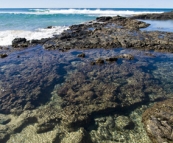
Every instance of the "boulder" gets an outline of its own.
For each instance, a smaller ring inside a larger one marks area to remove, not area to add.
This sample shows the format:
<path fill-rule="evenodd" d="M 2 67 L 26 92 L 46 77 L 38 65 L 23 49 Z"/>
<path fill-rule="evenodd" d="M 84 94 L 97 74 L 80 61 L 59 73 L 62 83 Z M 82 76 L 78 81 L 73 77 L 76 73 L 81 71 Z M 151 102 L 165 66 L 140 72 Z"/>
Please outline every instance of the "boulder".
<path fill-rule="evenodd" d="M 28 47 L 29 46 L 29 42 L 25 39 L 27 38 L 15 38 L 12 42 L 12 47 L 16 48 L 23 47 Z"/>
<path fill-rule="evenodd" d="M 144 112 L 142 117 L 142 121 L 144 124 L 145 129 L 148 135 L 152 141 L 154 143 L 164 143 L 162 142 L 168 143 L 172 143 L 173 141 L 173 126 L 172 128 L 173 122 L 173 99 L 170 99 L 160 102 L 154 104 L 154 106 L 148 109 Z"/>
<path fill-rule="evenodd" d="M 118 116 L 115 121 L 116 127 L 120 130 L 122 131 L 128 129 L 126 130 L 130 130 L 134 129 L 135 125 L 131 119 L 129 117 L 125 116 Z"/>
<path fill-rule="evenodd" d="M 4 54 L 0 54 L 0 58 L 4 58 L 8 56 L 6 53 Z"/>
<path fill-rule="evenodd" d="M 83 57 L 85 57 L 85 53 L 80 53 L 82 54 L 78 54 L 77 57 L 85 58 Z"/>
<path fill-rule="evenodd" d="M 52 29 L 54 27 L 52 26 L 47 26 L 46 30 L 47 29 Z"/>

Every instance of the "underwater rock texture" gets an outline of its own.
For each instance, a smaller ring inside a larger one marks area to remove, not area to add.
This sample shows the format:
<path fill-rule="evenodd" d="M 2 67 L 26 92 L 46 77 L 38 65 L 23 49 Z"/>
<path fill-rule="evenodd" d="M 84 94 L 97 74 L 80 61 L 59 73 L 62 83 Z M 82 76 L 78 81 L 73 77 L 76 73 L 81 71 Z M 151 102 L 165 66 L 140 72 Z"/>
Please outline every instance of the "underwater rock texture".
<path fill-rule="evenodd" d="M 153 52 L 147 52 L 138 50 L 126 49 L 109 49 L 75 50 L 70 50 L 66 52 L 54 51 L 47 51 L 39 47 L 35 47 L 26 49 L 16 53 L 11 53 L 7 58 L 1 59 L 0 68 L 0 72 L 4 74 L 1 79 L 0 88 L 3 95 L 3 89 L 8 89 L 9 85 L 14 89 L 12 96 L 2 96 L 3 106 L 8 108 L 1 108 L 1 112 L 12 113 L 8 115 L 2 115 L 0 127 L 2 132 L 0 134 L 0 142 L 23 142 L 27 143 L 26 138 L 32 142 L 54 142 L 52 143 L 69 141 L 78 142 L 82 142 L 87 139 L 89 139 L 88 143 L 121 142 L 126 142 L 130 143 L 138 140 L 142 143 L 149 143 L 148 139 L 142 127 L 140 116 L 147 107 L 139 109 L 139 113 L 133 110 L 151 101 L 162 99 L 167 93 L 167 88 L 172 92 L 169 87 L 171 87 L 173 83 L 165 79 L 171 80 L 172 76 L 171 55 L 161 53 Z M 104 59 L 104 64 L 97 64 L 94 66 L 90 65 L 90 61 L 96 61 L 99 59 Z M 38 99 L 30 95 L 37 95 L 34 89 L 40 86 Z M 87 56 L 83 59 L 76 56 L 84 52 Z M 164 74 L 167 69 L 169 78 L 160 74 Z M 27 92 L 22 91 L 28 91 L 30 83 L 33 87 Z M 19 81 L 25 84 L 18 85 Z M 41 98 L 48 102 L 42 102 Z M 163 83 L 159 80 L 164 78 Z M 41 91 L 45 88 L 47 92 Z M 26 82 L 31 79 L 33 82 Z M 20 54 L 20 58 L 16 57 Z M 109 60 L 109 58 L 115 58 Z M 73 138 L 75 135 L 77 138 Z M 162 64 L 159 59 L 163 62 Z M 28 100 L 30 98 L 33 100 Z"/>
<path fill-rule="evenodd" d="M 153 143 L 164 143 L 162 142 L 172 143 L 173 141 L 173 130 L 172 126 L 173 122 L 173 99 L 168 99 L 168 100 L 161 102 L 155 103 L 154 106 L 148 109 L 143 113 L 142 120 L 145 126 L 145 128 L 149 136 Z"/>
<path fill-rule="evenodd" d="M 132 64 L 131 63 L 129 67 L 128 62 L 121 65 L 115 63 L 114 65 L 108 64 L 97 67 L 93 67 L 89 65 L 81 66 L 78 67 L 78 72 L 74 72 L 73 74 L 69 75 L 68 79 L 57 90 L 58 95 L 61 97 L 62 101 L 61 108 L 62 106 L 64 116 L 61 118 L 70 126 L 77 126 L 86 124 L 90 123 L 90 121 L 93 115 L 102 114 L 107 114 L 111 112 L 114 112 L 122 108 L 132 107 L 137 104 L 142 103 L 148 102 L 151 100 L 148 95 L 150 92 L 155 93 L 159 92 L 164 93 L 157 80 L 149 74 L 142 72 L 138 64 Z M 155 99 L 160 98 L 159 94 Z M 148 65 L 144 65 L 144 66 L 146 69 Z"/>

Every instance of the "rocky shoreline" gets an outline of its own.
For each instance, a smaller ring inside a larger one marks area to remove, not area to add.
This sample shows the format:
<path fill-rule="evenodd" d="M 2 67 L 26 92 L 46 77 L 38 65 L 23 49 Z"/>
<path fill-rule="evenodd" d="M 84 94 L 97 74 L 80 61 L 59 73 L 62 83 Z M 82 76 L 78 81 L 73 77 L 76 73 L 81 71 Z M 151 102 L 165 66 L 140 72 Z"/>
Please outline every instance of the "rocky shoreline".
<path fill-rule="evenodd" d="M 149 108 L 153 102 L 161 101 L 167 99 L 166 95 L 165 86 L 171 86 L 171 82 L 167 85 L 161 83 L 160 79 L 154 76 L 152 70 L 157 68 L 152 64 L 158 62 L 155 55 L 149 52 L 139 51 L 133 51 L 129 54 L 123 52 L 123 50 L 117 54 L 112 50 L 104 52 L 96 57 L 93 53 L 92 49 L 97 49 L 130 48 L 144 50 L 151 50 L 167 52 L 173 53 L 173 33 L 157 31 L 147 32 L 139 29 L 149 27 L 149 24 L 134 19 L 135 17 L 128 18 L 118 16 L 114 17 L 99 17 L 95 20 L 82 24 L 69 26 L 71 27 L 59 35 L 56 35 L 52 38 L 28 41 L 24 38 L 17 38 L 13 40 L 11 49 L 2 47 L 0 56 L 3 60 L 7 60 L 1 66 L 1 77 L 2 83 L 0 83 L 0 103 L 1 105 L 0 112 L 6 114 L 0 114 L 0 142 L 12 142 L 18 134 L 22 134 L 26 137 L 27 131 L 33 129 L 37 139 L 42 137 L 49 142 L 55 143 L 59 142 L 64 143 L 79 143 L 120 142 L 126 142 L 130 139 L 131 142 L 138 138 L 143 143 L 152 141 L 154 143 L 168 142 L 173 142 L 172 131 L 172 99 L 157 103 L 153 107 Z M 24 49 L 25 57 L 19 52 L 11 56 L 8 52 L 12 53 L 29 47 L 41 45 L 41 49 L 34 48 L 28 51 Z M 142 118 L 148 137 L 139 123 L 140 122 L 135 120 L 137 116 L 141 116 L 143 112 Z M 9 60 L 16 61 L 9 64 Z M 157 17 L 153 14 L 151 18 Z M 143 136 L 141 140 L 138 136 Z M 53 90 L 52 95 L 49 92 Z M 10 66 L 9 70 L 6 65 Z M 69 50 L 77 50 L 73 52 Z M 161 14 L 160 19 L 164 14 Z M 150 58 L 147 63 L 147 58 Z"/>
<path fill-rule="evenodd" d="M 70 49 L 81 49 L 104 48 L 120 48 L 118 47 L 129 48 L 142 49 L 162 51 L 169 52 L 173 52 L 173 33 L 168 32 L 154 31 L 149 32 L 140 30 L 141 28 L 145 28 L 150 25 L 141 21 L 135 20 L 132 18 L 128 18 L 117 16 L 115 17 L 99 17 L 95 20 L 82 24 L 77 25 L 73 25 L 67 30 L 66 30 L 59 35 L 52 37 L 54 38 L 50 38 L 39 40 L 34 40 L 28 41 L 24 38 L 14 39 L 12 45 L 14 48 L 21 47 L 26 47 L 37 44 L 41 44 L 46 49 L 57 49 L 61 51 L 66 51 Z"/>
<path fill-rule="evenodd" d="M 143 19 L 148 20 L 146 19 L 155 20 L 173 20 L 173 11 L 169 12 L 168 12 L 157 14 L 146 14 L 136 15 L 131 18 L 138 19 Z"/>

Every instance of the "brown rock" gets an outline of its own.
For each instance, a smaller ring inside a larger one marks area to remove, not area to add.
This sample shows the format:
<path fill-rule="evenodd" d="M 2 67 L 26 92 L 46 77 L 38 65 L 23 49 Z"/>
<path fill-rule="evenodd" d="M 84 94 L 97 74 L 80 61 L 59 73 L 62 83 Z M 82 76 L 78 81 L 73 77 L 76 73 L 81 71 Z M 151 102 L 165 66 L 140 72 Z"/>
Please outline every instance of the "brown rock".
<path fill-rule="evenodd" d="M 143 122 L 148 135 L 152 141 L 154 143 L 164 143 L 162 142 L 172 143 L 173 141 L 173 126 L 172 128 L 173 120 L 173 99 L 170 99 L 154 104 L 154 106 L 148 109 L 143 113 L 142 120 Z"/>

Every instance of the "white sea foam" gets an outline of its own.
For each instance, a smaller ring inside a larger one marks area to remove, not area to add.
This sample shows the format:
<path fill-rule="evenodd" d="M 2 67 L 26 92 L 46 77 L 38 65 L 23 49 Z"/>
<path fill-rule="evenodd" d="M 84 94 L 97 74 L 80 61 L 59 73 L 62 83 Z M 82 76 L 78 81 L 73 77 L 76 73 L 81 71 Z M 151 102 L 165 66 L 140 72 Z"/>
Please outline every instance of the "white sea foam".
<path fill-rule="evenodd" d="M 26 38 L 28 40 L 36 39 L 40 40 L 38 39 L 53 37 L 53 35 L 55 35 L 59 34 L 63 32 L 63 30 L 68 29 L 68 27 L 64 26 L 58 26 L 54 27 L 50 29 L 41 29 L 41 28 L 34 31 L 28 31 L 16 30 L 12 30 L 0 31 L 0 45 L 3 46 L 11 45 L 12 44 L 12 40 L 16 38 Z"/>
<path fill-rule="evenodd" d="M 105 10 L 97 9 L 93 10 L 89 9 L 31 9 L 27 12 L 20 11 L 12 12 L 13 11 L 9 12 L 1 11 L 0 13 L 5 13 L 22 14 L 35 14 L 39 15 L 46 14 L 82 14 L 91 15 L 108 16 L 113 16 L 117 15 L 126 16 L 138 14 L 151 13 L 161 13 L 165 11 L 160 12 L 156 11 L 152 11 L 152 12 L 148 10 L 149 11 L 141 11 L 125 10 Z"/>

